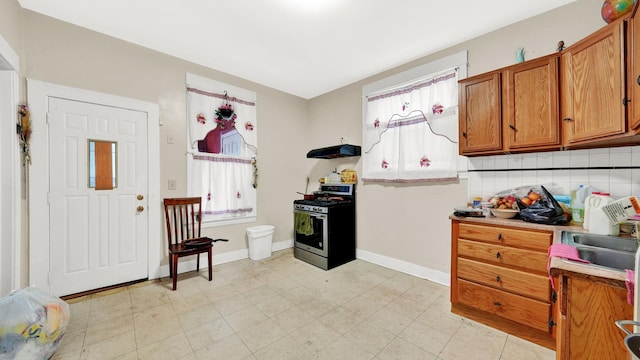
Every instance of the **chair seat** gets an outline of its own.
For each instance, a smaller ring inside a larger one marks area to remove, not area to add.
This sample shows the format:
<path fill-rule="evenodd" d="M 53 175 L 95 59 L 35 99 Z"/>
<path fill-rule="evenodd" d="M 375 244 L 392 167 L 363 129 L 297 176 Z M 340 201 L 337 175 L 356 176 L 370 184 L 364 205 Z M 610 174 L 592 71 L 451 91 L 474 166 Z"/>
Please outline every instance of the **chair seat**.
<path fill-rule="evenodd" d="M 201 253 L 209 248 L 210 248 L 214 245 L 211 243 L 205 245 L 193 246 L 185 246 L 181 243 L 179 244 L 171 245 L 169 248 L 169 252 L 173 254 L 177 254 L 186 256 L 189 255 Z"/>

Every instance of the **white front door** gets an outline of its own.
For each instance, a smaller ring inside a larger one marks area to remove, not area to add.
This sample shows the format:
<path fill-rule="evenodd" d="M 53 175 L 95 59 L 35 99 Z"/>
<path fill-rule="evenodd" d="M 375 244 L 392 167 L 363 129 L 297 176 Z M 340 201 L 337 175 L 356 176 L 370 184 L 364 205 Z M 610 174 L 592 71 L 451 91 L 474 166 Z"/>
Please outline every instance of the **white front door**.
<path fill-rule="evenodd" d="M 71 294 L 148 277 L 148 214 L 147 113 L 115 107 L 57 98 L 50 98 L 48 111 L 49 137 L 49 262 L 50 292 L 59 296 Z M 116 143 L 113 168 L 114 188 L 106 190 L 96 190 L 89 178 L 90 170 L 89 141 L 106 141 Z"/>

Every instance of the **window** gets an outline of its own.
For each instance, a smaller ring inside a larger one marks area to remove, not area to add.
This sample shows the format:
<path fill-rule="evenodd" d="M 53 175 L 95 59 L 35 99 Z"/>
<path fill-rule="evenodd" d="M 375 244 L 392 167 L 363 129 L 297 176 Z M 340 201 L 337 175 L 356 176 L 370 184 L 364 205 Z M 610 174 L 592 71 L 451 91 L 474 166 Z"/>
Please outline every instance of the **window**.
<path fill-rule="evenodd" d="M 88 186 L 97 190 L 110 190 L 117 187 L 117 142 L 88 139 L 89 162 L 88 171 Z"/>
<path fill-rule="evenodd" d="M 242 222 L 255 221 L 257 214 L 256 204 L 257 148 L 256 96 L 254 92 L 187 73 L 186 80 L 187 108 L 188 166 L 188 192 L 190 196 L 201 196 L 203 206 L 203 226 L 211 226 Z"/>
<path fill-rule="evenodd" d="M 466 76 L 466 51 L 405 72 L 363 87 L 363 182 L 405 182 L 450 181 L 458 178 L 458 114 L 457 109 L 458 79 Z"/>

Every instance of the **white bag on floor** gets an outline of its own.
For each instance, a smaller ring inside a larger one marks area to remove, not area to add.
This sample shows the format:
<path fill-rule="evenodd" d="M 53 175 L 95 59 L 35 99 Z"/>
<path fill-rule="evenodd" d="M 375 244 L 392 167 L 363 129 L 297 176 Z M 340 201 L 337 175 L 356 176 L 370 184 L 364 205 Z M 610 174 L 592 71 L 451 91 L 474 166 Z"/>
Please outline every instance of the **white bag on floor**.
<path fill-rule="evenodd" d="M 68 305 L 61 299 L 33 287 L 13 291 L 0 299 L 0 360 L 11 359 L 49 359 L 59 347 L 69 320 L 70 313 Z"/>

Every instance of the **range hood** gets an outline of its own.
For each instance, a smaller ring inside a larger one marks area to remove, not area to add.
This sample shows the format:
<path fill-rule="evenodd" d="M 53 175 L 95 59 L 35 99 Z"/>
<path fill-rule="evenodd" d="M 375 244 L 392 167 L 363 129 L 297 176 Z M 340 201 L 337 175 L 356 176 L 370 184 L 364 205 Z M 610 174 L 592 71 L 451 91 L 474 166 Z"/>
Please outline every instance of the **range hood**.
<path fill-rule="evenodd" d="M 341 145 L 321 148 L 312 150 L 307 153 L 307 158 L 329 159 L 346 157 L 359 156 L 361 155 L 361 147 L 356 145 L 343 144 Z"/>

